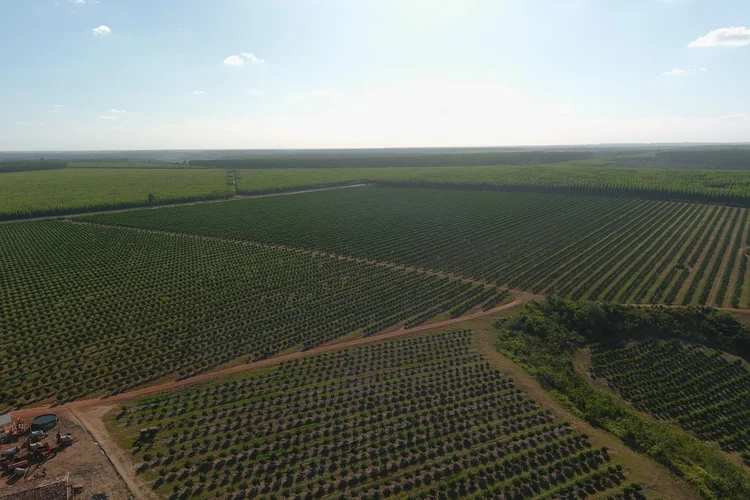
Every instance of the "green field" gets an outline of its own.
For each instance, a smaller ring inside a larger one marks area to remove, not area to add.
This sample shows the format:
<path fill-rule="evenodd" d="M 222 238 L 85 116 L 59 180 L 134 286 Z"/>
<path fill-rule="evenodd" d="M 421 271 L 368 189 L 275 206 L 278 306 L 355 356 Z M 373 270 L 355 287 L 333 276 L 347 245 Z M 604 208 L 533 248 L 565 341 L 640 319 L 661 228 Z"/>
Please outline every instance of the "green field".
<path fill-rule="evenodd" d="M 728 450 L 744 449 L 747 435 L 747 373 L 742 367 L 706 354 L 718 349 L 748 358 L 750 354 L 750 331 L 727 313 L 708 308 L 649 308 L 612 304 L 580 303 L 553 298 L 543 302 L 527 302 L 518 315 L 496 319 L 497 335 L 496 348 L 519 364 L 564 405 L 596 427 L 612 433 L 633 449 L 660 463 L 700 492 L 702 498 L 743 500 L 750 497 L 750 470 L 739 464 L 739 456 L 731 456 L 720 449 L 719 443 Z M 589 350 L 593 351 L 595 374 L 606 374 L 623 395 L 635 403 L 632 407 L 593 374 L 587 357 Z M 672 422 L 655 419 L 671 415 L 706 441 L 702 441 Z M 684 351 L 678 341 L 701 345 Z M 658 339 L 673 339 L 664 344 Z"/>
<path fill-rule="evenodd" d="M 227 203 L 97 215 L 86 219 L 100 223 L 215 236 L 237 240 L 280 244 L 419 267 L 469 277 L 520 289 L 584 299 L 640 303 L 706 304 L 748 306 L 748 295 L 741 293 L 747 282 L 747 256 L 740 245 L 747 232 L 748 214 L 746 209 L 700 204 L 631 199 L 527 193 L 512 193 L 367 187 L 238 201 Z"/>
<path fill-rule="evenodd" d="M 665 200 L 689 201 L 750 207 L 750 177 L 742 170 L 623 168 L 610 166 L 605 158 L 566 164 L 429 167 L 332 168 L 238 168 L 234 170 L 196 167 L 180 163 L 168 164 L 137 162 L 17 162 L 4 164 L 7 169 L 0 178 L 0 220 L 46 215 L 60 215 L 102 210 L 231 197 L 236 194 L 247 195 L 363 183 L 403 187 L 451 188 L 465 190 L 486 190 Z M 46 169 L 15 172 L 16 169 Z"/>
<path fill-rule="evenodd" d="M 453 151 L 449 149 L 428 149 L 426 153 L 415 150 L 405 150 L 397 155 L 388 150 L 377 149 L 373 150 L 343 150 L 331 151 L 328 155 L 324 152 L 298 152 L 290 151 L 283 155 L 268 154 L 240 159 L 230 159 L 190 160 L 190 165 L 232 169 L 337 168 L 351 168 L 424 167 L 441 166 L 514 165 L 529 165 L 546 164 L 577 160 L 587 160 L 606 153 L 598 153 L 583 150 L 571 151 L 538 150 L 534 151 Z"/>
<path fill-rule="evenodd" d="M 154 204 L 227 198 L 234 195 L 233 179 L 228 171 L 203 169 L 177 170 L 151 169 L 81 169 L 63 168 L 61 169 L 6 173 L 0 174 L 0 220 L 47 215 L 61 215 L 95 210 L 114 209 Z"/>
<path fill-rule="evenodd" d="M 85 168 L 108 169 L 194 169 L 198 169 L 201 167 L 190 166 L 183 163 L 169 163 L 155 162 L 133 161 L 67 161 L 68 168 Z"/>
<path fill-rule="evenodd" d="M 321 169 L 317 168 L 301 169 L 290 168 L 286 169 L 254 169 L 236 170 L 237 180 L 237 194 L 253 195 L 251 194 L 269 193 L 321 186 L 331 186 L 360 183 L 368 180 L 377 175 L 393 175 L 402 169 L 396 168 L 371 169 L 363 168 L 333 168 Z"/>
<path fill-rule="evenodd" d="M 750 205 L 750 175 L 740 170 L 710 170 L 630 168 L 611 167 L 602 159 L 583 163 L 524 166 L 482 166 L 448 167 L 347 169 L 289 169 L 245 170 L 239 171 L 238 192 L 246 194 L 310 186 L 358 182 L 370 182 L 417 187 L 476 189 L 647 198 L 663 200 L 677 200 L 724 203 L 746 207 Z"/>
<path fill-rule="evenodd" d="M 67 167 L 66 162 L 56 161 L 17 161 L 15 162 L 0 162 L 0 174 L 6 173 L 41 170 L 62 169 Z"/>
<path fill-rule="evenodd" d="M 730 362 L 722 356 L 721 351 L 712 351 L 697 345 L 684 345 L 677 341 L 664 342 L 649 340 L 630 343 L 624 347 L 609 349 L 599 348 L 592 353 L 593 371 L 597 377 L 604 377 L 623 397 L 632 402 L 636 408 L 649 412 L 658 418 L 677 422 L 703 440 L 718 442 L 723 449 L 729 451 L 750 452 L 750 373 L 743 366 L 739 359 Z"/>
<path fill-rule="evenodd" d="M 503 292 L 457 280 L 295 251 L 185 236 L 175 236 L 60 221 L 41 221 L 0 225 L 0 406 L 20 406 L 46 400 L 66 400 L 94 394 L 121 392 L 169 376 L 190 376 L 228 362 L 263 359 L 288 350 L 307 349 L 354 332 L 368 335 L 407 321 L 414 325 L 465 305 L 478 306 Z"/>
<path fill-rule="evenodd" d="M 490 365 L 474 347 L 469 332 L 452 332 L 340 351 L 275 366 L 258 375 L 201 386 L 146 398 L 110 420 L 109 426 L 132 453 L 142 476 L 160 496 L 275 498 L 481 498 L 580 497 L 619 491 L 638 491 L 628 484 L 622 467 L 611 461 L 607 448 L 594 448 L 588 439 L 516 388 L 513 380 Z M 138 429 L 159 426 L 156 436 L 141 438 Z"/>

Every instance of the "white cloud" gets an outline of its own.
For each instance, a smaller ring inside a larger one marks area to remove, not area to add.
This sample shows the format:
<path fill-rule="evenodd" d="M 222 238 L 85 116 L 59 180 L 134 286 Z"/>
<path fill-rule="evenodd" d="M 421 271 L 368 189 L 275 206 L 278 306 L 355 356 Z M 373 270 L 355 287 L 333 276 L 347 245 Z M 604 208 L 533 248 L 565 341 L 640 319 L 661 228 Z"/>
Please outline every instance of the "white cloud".
<path fill-rule="evenodd" d="M 730 114 L 732 115 L 719 116 L 716 120 L 727 123 L 744 122 L 748 120 L 748 116 L 741 114 Z"/>
<path fill-rule="evenodd" d="M 290 103 L 269 113 L 219 120 L 208 117 L 150 121 L 114 133 L 111 128 L 127 121 L 124 117 L 97 119 L 94 114 L 89 122 L 51 123 L 41 128 L 36 121 L 27 126 L 10 124 L 5 129 L 0 123 L 0 149 L 207 149 L 372 147 L 485 146 L 540 145 L 645 142 L 746 142 L 750 134 L 750 109 L 721 108 L 702 117 L 646 114 L 636 119 L 622 119 L 597 110 L 592 116 L 574 101 L 549 99 L 526 90 L 495 83 L 453 82 L 438 79 L 412 81 L 347 91 L 345 99 L 322 99 L 298 104 L 303 113 Z M 309 94 L 319 96 L 342 95 L 341 91 L 314 91 Z M 294 87 L 281 95 L 284 100 L 291 91 L 304 92 L 304 88 Z M 243 95 L 251 84 L 241 89 Z M 21 115 L 14 120 L 25 120 Z"/>
<path fill-rule="evenodd" d="M 265 94 L 265 92 L 263 90 L 255 88 L 251 88 L 247 90 L 247 95 L 254 96 L 261 96 Z"/>
<path fill-rule="evenodd" d="M 245 59 L 246 59 L 252 63 L 256 64 L 260 64 L 264 63 L 264 60 L 257 57 L 252 53 L 245 52 L 241 52 L 240 55 Z"/>
<path fill-rule="evenodd" d="M 93 35 L 97 36 L 102 35 L 107 35 L 111 34 L 111 30 L 108 26 L 104 25 L 102 25 L 98 27 L 93 29 L 92 30 Z"/>
<path fill-rule="evenodd" d="M 70 3 L 77 5 L 85 5 L 87 2 L 87 0 L 69 0 Z"/>
<path fill-rule="evenodd" d="M 687 47 L 694 48 L 717 47 L 733 47 L 746 46 L 750 45 L 750 29 L 743 27 L 730 27 L 713 30 L 706 35 L 698 38 L 690 43 Z"/>
<path fill-rule="evenodd" d="M 694 74 L 699 72 L 703 72 L 707 71 L 707 68 L 701 67 L 702 68 L 697 68 L 683 69 L 675 68 L 669 71 L 662 73 L 662 76 L 680 76 Z"/>
<path fill-rule="evenodd" d="M 252 53 L 242 52 L 238 55 L 231 55 L 224 59 L 223 63 L 226 65 L 239 66 L 243 66 L 245 59 L 254 64 L 263 64 L 264 60 L 259 58 Z"/>
<path fill-rule="evenodd" d="M 226 65 L 239 66 L 243 65 L 243 61 L 241 57 L 237 55 L 231 55 L 224 59 L 223 63 Z"/>
<path fill-rule="evenodd" d="M 201 95 L 205 94 L 205 91 L 201 90 L 197 90 L 192 93 L 195 95 Z"/>
<path fill-rule="evenodd" d="M 52 104 L 51 107 L 54 108 L 60 108 L 63 106 L 60 104 Z"/>
<path fill-rule="evenodd" d="M 315 89 L 304 91 L 293 91 L 289 93 L 287 100 L 293 102 L 305 101 L 315 99 L 342 100 L 348 99 L 350 97 L 340 90 L 331 88 L 333 89 Z"/>
<path fill-rule="evenodd" d="M 98 119 L 105 120 L 114 120 L 118 119 L 118 117 L 113 115 L 101 115 L 103 116 L 99 116 Z"/>
<path fill-rule="evenodd" d="M 125 111 L 114 108 L 109 110 L 109 113 L 118 114 L 123 114 L 127 112 Z"/>

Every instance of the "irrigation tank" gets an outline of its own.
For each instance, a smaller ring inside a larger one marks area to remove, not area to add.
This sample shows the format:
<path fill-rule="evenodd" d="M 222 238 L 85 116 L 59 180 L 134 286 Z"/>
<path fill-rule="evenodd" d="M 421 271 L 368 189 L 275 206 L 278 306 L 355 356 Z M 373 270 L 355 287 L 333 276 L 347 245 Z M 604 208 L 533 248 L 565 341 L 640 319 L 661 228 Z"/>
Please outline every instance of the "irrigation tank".
<path fill-rule="evenodd" d="M 31 431 L 47 431 L 53 428 L 58 424 L 58 420 L 55 414 L 44 414 L 33 419 L 31 425 Z"/>

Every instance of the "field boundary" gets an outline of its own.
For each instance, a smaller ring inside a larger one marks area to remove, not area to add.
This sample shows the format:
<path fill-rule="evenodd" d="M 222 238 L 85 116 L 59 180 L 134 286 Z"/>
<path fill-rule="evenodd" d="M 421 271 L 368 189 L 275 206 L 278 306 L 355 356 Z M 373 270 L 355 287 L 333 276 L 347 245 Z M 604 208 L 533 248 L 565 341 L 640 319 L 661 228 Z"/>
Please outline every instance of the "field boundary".
<path fill-rule="evenodd" d="M 110 407 L 121 403 L 138 399 L 144 396 L 176 389 L 192 384 L 204 382 L 234 374 L 250 371 L 275 365 L 287 361 L 308 357 L 399 337 L 419 332 L 450 325 L 498 313 L 518 306 L 535 297 L 522 291 L 513 301 L 486 311 L 481 311 L 456 318 L 430 324 L 421 325 L 407 329 L 403 328 L 391 332 L 373 335 L 343 342 L 325 344 L 306 351 L 298 351 L 253 362 L 232 366 L 225 369 L 202 373 L 196 376 L 141 388 L 107 397 L 78 400 L 56 406 L 43 406 L 13 411 L 13 418 L 20 418 L 27 420 L 51 411 L 71 411 L 102 406 Z"/>
<path fill-rule="evenodd" d="M 422 182 L 418 181 L 392 181 L 380 179 L 372 179 L 372 185 L 384 187 L 434 189 L 472 191 L 519 192 L 530 192 L 542 194 L 554 194 L 614 198 L 633 198 L 647 200 L 694 203 L 710 205 L 719 205 L 728 207 L 745 208 L 750 207 L 750 199 L 738 199 L 729 195 L 723 195 L 713 199 L 709 195 L 693 197 L 679 192 L 671 192 L 667 195 L 662 191 L 657 190 L 620 188 L 604 189 L 593 187 L 558 187 L 538 185 L 518 184 L 494 184 L 452 183 L 426 180 Z"/>
<path fill-rule="evenodd" d="M 506 288 L 490 282 L 472 279 L 464 276 L 436 271 L 426 268 L 421 268 L 390 262 L 386 262 L 340 254 L 278 244 L 228 238 L 190 233 L 175 232 L 153 229 L 68 219 L 63 219 L 59 222 L 72 224 L 93 226 L 111 229 L 132 231 L 165 236 L 191 238 L 214 242 L 234 244 L 263 248 L 285 250 L 305 254 L 367 264 L 390 269 L 399 269 L 437 277 L 500 289 Z M 523 291 L 507 289 L 516 295 L 527 293 Z"/>
<path fill-rule="evenodd" d="M 731 227 L 727 230 L 731 231 L 731 236 L 725 252 L 721 257 L 721 262 L 719 271 L 715 277 L 714 282 L 709 293 L 707 304 L 715 304 L 720 287 L 721 287 L 723 277 L 727 271 L 727 267 L 732 255 L 737 239 L 741 237 L 744 231 L 743 223 L 744 221 L 744 216 L 743 211 L 740 211 L 735 224 L 734 227 Z M 729 269 L 730 276 L 734 269 Z M 719 306 L 724 305 L 723 304 L 716 304 Z"/>
<path fill-rule="evenodd" d="M 184 386 L 208 381 L 230 375 L 267 367 L 287 361 L 308 357 L 399 337 L 455 324 L 499 313 L 522 305 L 531 300 L 544 300 L 545 296 L 535 295 L 529 292 L 510 290 L 514 297 L 513 301 L 486 311 L 480 311 L 463 316 L 434 323 L 421 325 L 411 328 L 403 328 L 393 331 L 340 342 L 331 342 L 306 351 L 298 351 L 253 362 L 236 365 L 223 369 L 202 373 L 196 376 L 141 388 L 107 397 L 72 401 L 58 406 L 41 406 L 12 411 L 14 418 L 30 419 L 50 411 L 64 411 L 101 406 L 111 406 L 152 394 L 180 388 Z M 624 304 L 633 307 L 655 307 L 678 308 L 695 307 L 690 305 L 638 304 Z M 727 312 L 748 312 L 745 310 L 726 307 L 715 308 Z"/>
<path fill-rule="evenodd" d="M 142 205 L 124 208 L 106 209 L 65 214 L 34 216 L 21 218 L 7 219 L 0 220 L 0 225 L 45 220 L 64 219 L 94 215 L 144 210 L 154 210 L 165 208 L 205 204 L 229 202 L 238 200 L 290 195 L 321 191 L 351 188 L 368 186 L 369 184 L 361 182 L 350 184 L 299 189 L 283 190 L 265 193 L 253 194 L 237 194 L 228 198 L 220 198 L 208 199 L 153 205 Z"/>
<path fill-rule="evenodd" d="M 98 411 L 96 415 L 80 414 L 71 409 L 67 411 L 67 415 L 71 420 L 76 422 L 91 438 L 94 443 L 110 465 L 121 479 L 129 491 L 133 498 L 142 498 L 155 499 L 156 497 L 144 488 L 132 475 L 129 470 L 110 447 L 110 440 L 108 435 L 102 436 L 99 431 L 96 420 L 101 420 L 103 426 L 103 414 L 111 410 L 111 407 L 101 407 L 101 416 Z M 93 424 L 90 418 L 94 419 Z"/>

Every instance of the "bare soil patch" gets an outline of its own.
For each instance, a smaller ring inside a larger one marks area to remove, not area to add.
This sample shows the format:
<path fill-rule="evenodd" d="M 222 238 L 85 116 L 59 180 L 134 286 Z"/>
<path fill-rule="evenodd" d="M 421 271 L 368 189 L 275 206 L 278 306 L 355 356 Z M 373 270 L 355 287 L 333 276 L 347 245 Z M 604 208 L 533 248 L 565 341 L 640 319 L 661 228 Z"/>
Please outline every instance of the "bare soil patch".
<path fill-rule="evenodd" d="M 56 429 L 51 430 L 41 442 L 49 444 L 55 451 L 44 461 L 29 464 L 25 478 L 12 480 L 7 474 L 0 477 L 0 493 L 11 493 L 15 490 L 19 490 L 29 482 L 38 479 L 59 477 L 69 473 L 69 481 L 71 485 L 79 485 L 83 487 L 82 498 L 89 498 L 96 493 L 106 493 L 114 500 L 131 498 L 128 488 L 91 436 L 76 418 L 67 412 L 57 413 L 60 421 Z M 56 433 L 58 429 L 63 435 L 69 432 L 76 441 L 71 445 L 58 447 L 56 443 Z M 1 447 L 5 449 L 14 446 L 14 443 Z"/>

